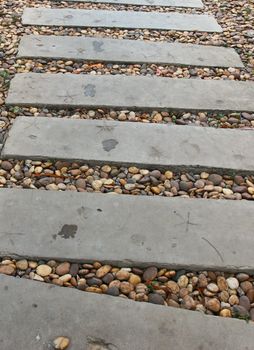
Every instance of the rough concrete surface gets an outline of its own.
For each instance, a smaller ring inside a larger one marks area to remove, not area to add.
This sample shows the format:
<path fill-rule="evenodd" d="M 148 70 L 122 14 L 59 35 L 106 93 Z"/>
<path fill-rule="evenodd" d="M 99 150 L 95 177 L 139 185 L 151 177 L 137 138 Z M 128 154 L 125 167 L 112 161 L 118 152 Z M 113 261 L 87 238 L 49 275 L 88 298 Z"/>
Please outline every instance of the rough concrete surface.
<path fill-rule="evenodd" d="M 222 80 L 182 79 L 165 78 L 160 77 L 111 75 L 91 75 L 64 73 L 66 74 L 23 73 L 19 73 L 12 79 L 6 103 L 10 105 L 33 106 L 51 106 L 60 108 L 73 107 L 89 107 L 163 110 L 167 109 L 172 110 L 199 111 L 222 111 L 227 112 L 231 111 L 250 112 L 254 111 L 254 82 Z"/>
<path fill-rule="evenodd" d="M 211 32 L 222 32 L 222 29 L 219 25 L 214 17 L 210 15 L 184 14 L 175 12 L 165 13 L 148 12 L 122 11 L 94 10 L 70 9 L 30 8 L 26 8 L 23 13 L 22 20 L 22 25 L 38 25 L 53 26 L 76 27 L 97 27 L 120 28 L 133 28 L 167 30 L 192 31 Z"/>
<path fill-rule="evenodd" d="M 220 67 L 242 67 L 244 66 L 239 56 L 234 49 L 229 48 L 201 45 L 174 43 L 152 42 L 140 40 L 128 40 L 100 38 L 65 36 L 27 35 L 21 38 L 18 55 L 20 57 L 45 58 L 82 60 L 106 62 L 149 63 L 169 64 Z"/>
<path fill-rule="evenodd" d="M 51 259 L 89 261 L 97 260 L 117 264 L 123 266 L 146 266 L 154 264 L 171 268 L 184 268 L 188 270 L 197 270 L 212 269 L 220 271 L 249 271 L 254 272 L 254 264 L 253 215 L 254 203 L 246 201 L 233 201 L 175 198 L 149 197 L 93 193 L 54 192 L 48 191 L 1 189 L 0 194 L 0 238 L 1 242 L 0 255 L 5 256 L 38 257 L 44 259 Z"/>
<path fill-rule="evenodd" d="M 170 7 L 197 8 L 204 8 L 203 4 L 201 0 L 68 0 L 66 1 L 75 2 L 81 2 L 102 3 L 117 4 L 124 5 L 128 5 L 153 6 L 161 6 Z"/>
<path fill-rule="evenodd" d="M 127 166 L 135 165 L 143 167 L 164 169 L 168 167 L 174 170 L 182 170 L 187 169 L 200 171 L 209 169 L 220 172 L 231 171 L 236 171 L 240 173 L 254 172 L 254 159 L 250 155 L 249 149 L 254 148 L 254 134 L 252 130 L 241 130 L 219 129 L 206 127 L 182 126 L 159 124 L 151 124 L 98 120 L 82 120 L 40 117 L 22 117 L 16 118 L 3 147 L 1 155 L 4 158 L 44 160 L 49 159 L 57 159 L 75 161 L 83 161 L 92 165 L 105 163 L 120 164 Z"/>

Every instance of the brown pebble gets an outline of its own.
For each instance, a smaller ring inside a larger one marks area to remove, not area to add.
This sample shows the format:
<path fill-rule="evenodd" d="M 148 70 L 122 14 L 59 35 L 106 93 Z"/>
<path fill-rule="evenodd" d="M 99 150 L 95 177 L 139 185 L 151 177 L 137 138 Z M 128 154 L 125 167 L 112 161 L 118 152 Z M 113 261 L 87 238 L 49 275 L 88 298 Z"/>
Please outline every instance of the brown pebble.
<path fill-rule="evenodd" d="M 236 279 L 237 278 L 239 282 L 243 282 L 248 280 L 249 279 L 249 275 L 245 273 L 240 273 L 236 275 Z"/>
<path fill-rule="evenodd" d="M 98 278 L 102 278 L 103 277 L 108 273 L 109 273 L 112 267 L 109 265 L 105 265 L 101 267 L 97 270 L 96 275 Z"/>
<path fill-rule="evenodd" d="M 73 277 L 69 274 L 66 274 L 61 276 L 58 278 L 64 282 L 66 282 L 71 281 L 69 280 Z"/>
<path fill-rule="evenodd" d="M 167 282 L 166 285 L 170 292 L 174 294 L 180 293 L 179 292 L 180 289 L 177 283 L 171 280 Z"/>
<path fill-rule="evenodd" d="M 219 293 L 219 299 L 224 302 L 228 302 L 229 297 L 229 293 L 226 291 L 221 291 L 223 292 Z"/>
<path fill-rule="evenodd" d="M 61 336 L 59 337 L 57 337 L 53 342 L 55 350 L 56 349 L 63 350 L 67 349 L 70 343 L 70 342 L 69 338 Z"/>
<path fill-rule="evenodd" d="M 239 299 L 237 295 L 231 295 L 229 298 L 228 303 L 229 301 L 230 305 L 235 305 L 239 304 Z"/>
<path fill-rule="evenodd" d="M 254 288 L 252 288 L 248 290 L 246 294 L 251 304 L 252 303 L 254 302 Z"/>
<path fill-rule="evenodd" d="M 181 288 L 179 292 L 179 296 L 180 298 L 184 298 L 185 296 L 189 294 L 188 289 L 186 288 Z"/>
<path fill-rule="evenodd" d="M 143 270 L 142 270 L 138 268 L 134 267 L 133 269 L 132 267 L 132 272 L 135 274 L 139 275 L 143 275 Z"/>
<path fill-rule="evenodd" d="M 139 283 L 141 282 L 141 278 L 137 275 L 133 274 L 131 274 L 129 279 L 129 283 L 130 283 L 135 286 Z"/>
<path fill-rule="evenodd" d="M 20 260 L 16 262 L 16 268 L 20 270 L 25 271 L 28 267 L 28 261 L 24 259 L 22 260 Z"/>
<path fill-rule="evenodd" d="M 130 276 L 130 273 L 127 271 L 123 269 L 120 269 L 116 274 L 116 278 L 121 281 L 128 280 Z"/>
<path fill-rule="evenodd" d="M 134 286 L 132 285 L 128 282 L 124 281 L 125 282 L 121 282 L 120 286 L 120 290 L 122 293 L 127 295 L 128 294 L 132 291 L 134 290 Z"/>
<path fill-rule="evenodd" d="M 155 279 L 157 275 L 158 271 L 159 270 L 155 267 L 149 267 L 144 271 L 143 276 L 143 280 L 147 282 L 147 281 L 151 281 Z"/>
<path fill-rule="evenodd" d="M 38 266 L 37 265 L 36 272 L 37 274 L 42 277 L 48 276 L 52 271 L 52 268 L 50 266 L 43 264 Z"/>
<path fill-rule="evenodd" d="M 217 280 L 217 284 L 220 291 L 223 291 L 228 289 L 228 286 L 226 280 L 223 276 L 218 276 Z"/>
<path fill-rule="evenodd" d="M 6 160 L 2 161 L 1 165 L 0 166 L 1 168 L 7 171 L 10 171 L 12 169 L 13 165 L 8 161 L 4 161 Z"/>
<path fill-rule="evenodd" d="M 52 280 L 52 283 L 59 286 L 63 286 L 64 282 L 58 278 L 56 278 Z"/>
<path fill-rule="evenodd" d="M 68 262 L 65 262 L 61 263 L 57 266 L 55 271 L 57 275 L 58 274 L 60 276 L 64 275 L 69 273 L 70 269 L 70 263 Z"/>
<path fill-rule="evenodd" d="M 94 261 L 93 266 L 96 270 L 100 268 L 102 265 L 101 263 L 97 261 L 98 262 L 95 262 Z"/>
<path fill-rule="evenodd" d="M 208 299 L 206 302 L 206 306 L 208 309 L 209 310 L 215 312 L 219 312 L 220 308 L 220 304 L 219 300 L 215 298 L 210 298 L 212 299 Z"/>
<path fill-rule="evenodd" d="M 115 287 L 120 288 L 121 282 L 118 280 L 112 280 L 114 281 L 110 282 L 109 287 L 112 288 L 110 287 Z"/>
<path fill-rule="evenodd" d="M 191 296 L 187 295 L 183 298 L 182 306 L 187 309 L 190 310 L 194 310 L 196 308 L 196 304 L 194 300 Z"/>
<path fill-rule="evenodd" d="M 219 314 L 220 316 L 225 317 L 232 317 L 231 311 L 228 309 L 222 309 Z"/>
<path fill-rule="evenodd" d="M 102 292 L 102 290 L 100 288 L 91 286 L 92 287 L 87 287 L 86 290 L 87 292 L 91 292 L 101 294 Z"/>
<path fill-rule="evenodd" d="M 8 275 L 10 275 L 14 274 L 15 270 L 15 268 L 13 266 L 9 265 L 0 265 L 0 273 Z"/>
<path fill-rule="evenodd" d="M 247 291 L 253 288 L 253 287 L 252 283 L 249 281 L 243 281 L 245 282 L 241 282 L 240 285 L 241 289 L 246 293 L 249 292 Z"/>
<path fill-rule="evenodd" d="M 175 300 L 171 299 L 167 300 L 167 302 L 168 306 L 175 307 L 179 308 L 180 306 Z"/>
<path fill-rule="evenodd" d="M 201 288 L 206 288 L 208 284 L 208 282 L 207 278 L 204 274 L 200 274 L 198 277 L 199 281 L 198 279 L 198 286 Z"/>

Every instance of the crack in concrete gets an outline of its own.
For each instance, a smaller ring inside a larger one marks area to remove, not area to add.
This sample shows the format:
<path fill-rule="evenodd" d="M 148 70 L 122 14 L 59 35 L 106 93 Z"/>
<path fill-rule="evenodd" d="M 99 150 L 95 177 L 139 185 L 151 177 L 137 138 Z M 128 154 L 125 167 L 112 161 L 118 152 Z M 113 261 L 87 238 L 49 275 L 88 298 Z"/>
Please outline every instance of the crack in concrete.
<path fill-rule="evenodd" d="M 221 261 L 224 262 L 224 260 L 221 254 L 217 248 L 208 240 L 204 237 L 200 237 L 205 241 L 215 250 L 217 254 L 220 258 Z"/>

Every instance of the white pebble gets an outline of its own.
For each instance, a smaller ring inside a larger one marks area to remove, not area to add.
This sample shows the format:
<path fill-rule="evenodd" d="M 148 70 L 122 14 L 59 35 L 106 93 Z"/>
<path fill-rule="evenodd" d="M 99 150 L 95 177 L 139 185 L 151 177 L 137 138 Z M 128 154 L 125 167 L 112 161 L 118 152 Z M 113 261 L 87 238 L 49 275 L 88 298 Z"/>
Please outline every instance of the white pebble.
<path fill-rule="evenodd" d="M 239 283 L 237 279 L 233 277 L 229 277 L 228 279 L 227 277 L 227 281 L 226 279 L 229 288 L 232 289 L 237 289 L 239 287 Z"/>

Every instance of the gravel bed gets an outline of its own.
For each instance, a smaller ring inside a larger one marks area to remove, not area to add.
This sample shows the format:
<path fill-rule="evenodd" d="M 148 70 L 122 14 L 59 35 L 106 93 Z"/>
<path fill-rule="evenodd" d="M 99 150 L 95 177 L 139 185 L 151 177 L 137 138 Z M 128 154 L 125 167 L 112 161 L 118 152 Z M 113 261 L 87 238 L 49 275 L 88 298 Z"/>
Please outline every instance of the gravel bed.
<path fill-rule="evenodd" d="M 16 72 L 47 72 L 52 73 L 63 72 L 71 72 L 77 74 L 115 74 L 138 75 L 153 75 L 177 78 L 225 79 L 234 80 L 254 80 L 253 68 L 254 64 L 254 32 L 252 27 L 254 16 L 254 5 L 249 1 L 219 1 L 205 0 L 205 10 L 173 8 L 113 5 L 107 4 L 75 3 L 26 0 L 10 1 L 4 0 L 0 12 L 0 29 L 1 33 L 0 48 L 0 143 L 6 130 L 17 115 L 49 115 L 62 117 L 110 119 L 164 123 L 191 124 L 227 128 L 237 128 L 254 127 L 254 114 L 238 114 L 176 113 L 166 112 L 162 113 L 141 111 L 131 112 L 96 110 L 89 111 L 77 109 L 72 111 L 62 111 L 12 107 L 8 109 L 4 104 L 10 81 Z M 200 68 L 194 67 L 160 66 L 153 64 L 137 65 L 124 65 L 82 62 L 21 59 L 16 59 L 16 54 L 19 41 L 23 34 L 67 35 L 76 36 L 84 35 L 126 39 L 141 39 L 145 40 L 190 43 L 209 45 L 227 46 L 235 48 L 246 65 L 245 69 Z M 103 29 L 62 28 L 22 26 L 20 22 L 20 17 L 24 7 L 66 7 L 90 9 L 105 9 L 147 11 L 176 11 L 186 13 L 204 13 L 213 14 L 224 29 L 224 33 L 216 34 L 171 31 Z"/>
<path fill-rule="evenodd" d="M 171 270 L 164 268 L 158 268 L 153 266 L 143 269 L 136 267 L 128 268 L 105 265 L 99 262 L 87 263 L 55 262 L 55 260 L 45 261 L 25 260 L 15 260 L 5 256 L 0 261 L 0 273 L 26 279 L 44 282 L 71 288 L 76 288 L 83 291 L 122 297 L 141 302 L 145 302 L 197 311 L 210 315 L 239 318 L 248 321 L 254 321 L 254 276 L 246 273 L 238 273 L 234 274 L 221 272 L 207 271 L 194 272 L 183 270 Z"/>
<path fill-rule="evenodd" d="M 108 193 L 142 195 L 157 195 L 169 197 L 179 196 L 184 197 L 199 198 L 239 200 L 243 199 L 250 200 L 254 200 L 254 175 L 245 176 L 237 175 L 223 175 L 205 172 L 195 174 L 182 172 L 178 173 L 174 173 L 169 169 L 162 172 L 156 169 L 151 170 L 134 167 L 122 167 L 110 166 L 106 164 L 102 166 L 90 167 L 86 164 L 76 163 L 70 163 L 63 161 L 52 162 L 48 161 L 44 162 L 28 160 L 23 161 L 13 160 L 0 161 L 0 188 L 20 188 L 61 191 L 97 192 Z"/>

